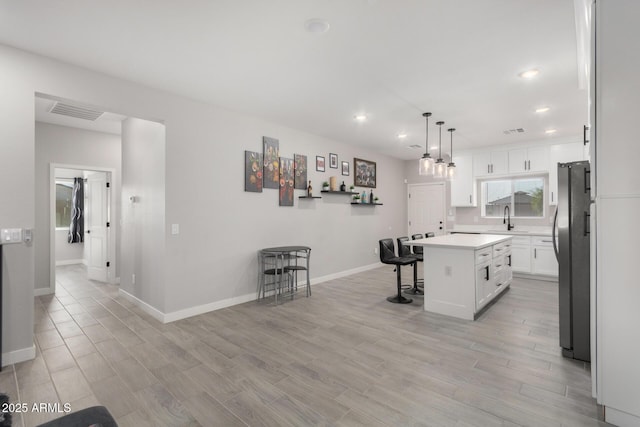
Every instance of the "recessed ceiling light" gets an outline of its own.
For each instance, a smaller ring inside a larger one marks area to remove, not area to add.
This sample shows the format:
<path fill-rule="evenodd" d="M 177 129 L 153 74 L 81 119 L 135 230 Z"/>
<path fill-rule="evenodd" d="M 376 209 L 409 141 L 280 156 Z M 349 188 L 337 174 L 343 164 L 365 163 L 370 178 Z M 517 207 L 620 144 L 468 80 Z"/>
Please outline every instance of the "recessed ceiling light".
<path fill-rule="evenodd" d="M 326 32 L 329 30 L 330 26 L 328 22 L 324 20 L 316 18 L 307 20 L 303 25 L 308 32 L 316 34 L 321 34 Z"/>
<path fill-rule="evenodd" d="M 531 69 L 520 73 L 519 76 L 520 77 L 526 79 L 531 79 L 535 77 L 539 74 L 539 70 L 535 69 Z"/>
<path fill-rule="evenodd" d="M 553 134 L 557 132 L 557 130 L 555 129 L 547 129 L 546 131 L 545 129 L 545 134 Z"/>
<path fill-rule="evenodd" d="M 400 133 L 396 136 L 400 139 L 403 139 L 407 137 L 407 134 L 405 133 Z"/>
<path fill-rule="evenodd" d="M 535 110 L 536 113 L 544 113 L 549 111 L 550 109 L 550 107 L 540 107 Z"/>
<path fill-rule="evenodd" d="M 354 120 L 361 122 L 366 121 L 367 117 L 366 114 L 359 114 L 354 116 Z"/>

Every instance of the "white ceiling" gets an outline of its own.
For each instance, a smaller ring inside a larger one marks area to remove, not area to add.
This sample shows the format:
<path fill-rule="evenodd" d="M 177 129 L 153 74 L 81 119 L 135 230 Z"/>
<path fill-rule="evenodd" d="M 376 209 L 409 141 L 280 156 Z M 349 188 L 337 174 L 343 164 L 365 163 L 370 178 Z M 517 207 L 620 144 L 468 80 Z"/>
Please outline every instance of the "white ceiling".
<path fill-rule="evenodd" d="M 257 116 L 348 143 L 365 146 L 402 159 L 418 158 L 425 148 L 423 111 L 433 111 L 430 130 L 431 142 L 435 142 L 437 120 L 458 129 L 454 137 L 454 149 L 580 135 L 587 116 L 587 93 L 578 88 L 575 27 L 572 0 L 192 0 L 184 3 L 173 0 L 113 0 L 106 2 L 89 2 L 81 0 L 0 0 L 0 42 L 95 70 Z M 312 17 L 326 19 L 332 28 L 319 36 L 304 31 L 304 22 Z M 530 81 L 519 78 L 517 73 L 532 68 L 540 69 L 540 76 Z M 354 122 L 353 115 L 363 112 L 369 116 L 364 124 Z M 525 128 L 524 134 L 504 135 L 504 129 Z M 552 107 L 548 114 L 535 114 L 534 109 L 542 105 Z M 546 128 L 558 129 L 552 138 L 543 133 Z M 395 135 L 405 131 L 409 136 L 401 142 Z M 412 144 L 422 145 L 420 149 L 406 148 Z"/>

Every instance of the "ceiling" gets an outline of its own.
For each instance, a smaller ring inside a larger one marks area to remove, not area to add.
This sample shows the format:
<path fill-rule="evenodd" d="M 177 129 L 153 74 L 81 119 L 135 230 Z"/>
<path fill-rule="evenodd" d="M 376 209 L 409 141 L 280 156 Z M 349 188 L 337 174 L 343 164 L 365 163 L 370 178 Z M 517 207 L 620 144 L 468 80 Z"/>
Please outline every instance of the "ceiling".
<path fill-rule="evenodd" d="M 430 146 L 437 140 L 436 120 L 445 120 L 445 127 L 455 127 L 454 149 L 579 136 L 587 116 L 587 93 L 579 88 L 573 0 L 214 0 L 192 0 L 184 3 L 173 0 L 112 0 L 108 2 L 89 2 L 81 0 L 0 0 L 0 42 L 90 69 L 260 117 L 295 128 L 404 159 L 418 158 L 425 149 L 424 111 L 433 112 L 430 129 Z M 310 18 L 321 18 L 329 22 L 330 30 L 321 34 L 307 33 L 303 24 Z M 540 70 L 539 76 L 529 81 L 518 77 L 519 72 L 533 68 Z M 354 116 L 363 112 L 368 116 L 364 123 L 355 122 Z M 506 135 L 503 131 L 522 127 L 526 132 Z M 539 106 L 552 107 L 546 114 L 534 113 Z M 545 135 L 545 129 L 558 129 L 553 136 Z M 408 134 L 402 141 L 397 134 Z M 414 143 L 421 148 L 406 148 Z"/>

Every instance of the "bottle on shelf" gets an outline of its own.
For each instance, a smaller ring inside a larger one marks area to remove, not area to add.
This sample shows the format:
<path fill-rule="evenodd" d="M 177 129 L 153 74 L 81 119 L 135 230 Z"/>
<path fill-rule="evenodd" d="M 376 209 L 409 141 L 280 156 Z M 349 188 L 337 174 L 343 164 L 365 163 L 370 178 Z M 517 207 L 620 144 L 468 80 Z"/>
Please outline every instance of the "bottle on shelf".
<path fill-rule="evenodd" d="M 307 189 L 307 197 L 311 198 L 312 196 L 312 189 L 311 180 L 309 180 L 309 183 Z"/>
<path fill-rule="evenodd" d="M 346 190 L 346 186 L 344 182 L 344 180 L 340 186 L 340 190 L 341 192 L 345 192 Z"/>
<path fill-rule="evenodd" d="M 361 197 L 361 203 L 367 203 L 367 197 L 366 190 L 363 190 Z"/>
<path fill-rule="evenodd" d="M 369 196 L 369 203 L 372 204 L 374 203 L 374 196 L 371 188 Z"/>

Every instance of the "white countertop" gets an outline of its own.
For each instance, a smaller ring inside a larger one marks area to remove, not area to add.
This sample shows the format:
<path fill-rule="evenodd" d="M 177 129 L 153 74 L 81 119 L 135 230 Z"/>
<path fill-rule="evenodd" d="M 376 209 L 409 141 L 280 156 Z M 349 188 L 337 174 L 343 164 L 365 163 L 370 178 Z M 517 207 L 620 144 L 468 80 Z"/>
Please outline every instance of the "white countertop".
<path fill-rule="evenodd" d="M 404 244 L 428 247 L 455 248 L 466 249 L 478 249 L 502 242 L 510 240 L 512 235 L 477 234 L 476 234 L 453 234 L 447 235 L 408 241 Z"/>
<path fill-rule="evenodd" d="M 472 225 L 456 224 L 452 229 L 448 230 L 451 233 L 477 233 L 488 234 L 522 236 L 532 235 L 533 236 L 551 236 L 552 232 L 550 227 L 538 226 L 519 226 L 509 231 L 506 230 L 506 225 Z"/>

